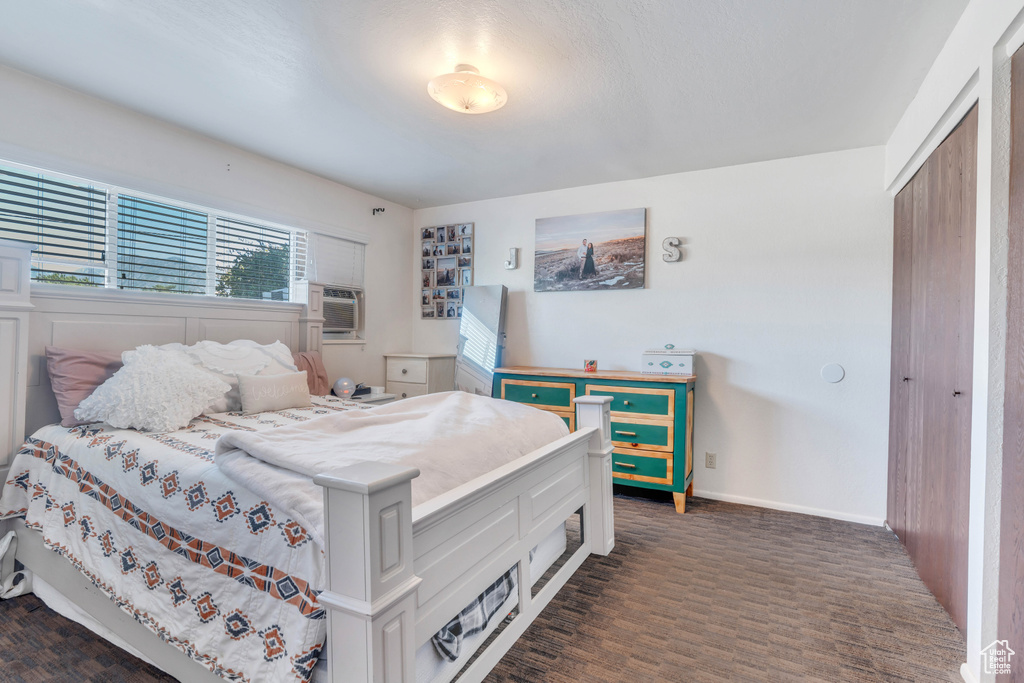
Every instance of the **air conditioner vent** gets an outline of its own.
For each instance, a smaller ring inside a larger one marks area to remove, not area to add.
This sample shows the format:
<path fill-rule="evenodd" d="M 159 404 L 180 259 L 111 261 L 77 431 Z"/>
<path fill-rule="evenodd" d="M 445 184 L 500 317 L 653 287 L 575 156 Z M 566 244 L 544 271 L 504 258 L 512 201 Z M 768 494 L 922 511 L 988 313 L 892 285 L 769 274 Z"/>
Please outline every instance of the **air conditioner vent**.
<path fill-rule="evenodd" d="M 352 332 L 358 330 L 358 294 L 356 290 L 333 287 L 324 287 L 323 312 L 324 318 L 323 331 L 328 333 L 335 332 Z"/>

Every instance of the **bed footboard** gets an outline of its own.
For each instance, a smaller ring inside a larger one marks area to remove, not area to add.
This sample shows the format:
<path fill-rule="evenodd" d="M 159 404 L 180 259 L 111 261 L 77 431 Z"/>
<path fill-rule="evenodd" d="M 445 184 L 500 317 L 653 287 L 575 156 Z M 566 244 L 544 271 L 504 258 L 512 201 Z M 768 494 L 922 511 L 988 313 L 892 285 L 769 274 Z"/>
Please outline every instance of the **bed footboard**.
<path fill-rule="evenodd" d="M 607 555 L 614 546 L 611 463 L 610 397 L 589 396 L 576 398 L 578 431 L 414 509 L 411 505 L 411 482 L 419 470 L 379 463 L 362 463 L 313 480 L 324 488 L 327 586 L 318 601 L 328 611 L 328 664 L 331 683 L 414 683 L 416 649 L 509 567 L 519 565 L 519 616 L 464 673 L 463 680 L 481 680 L 590 553 Z M 581 512 L 582 544 L 539 593 L 531 596 L 529 576 L 529 550 L 577 511 Z"/>

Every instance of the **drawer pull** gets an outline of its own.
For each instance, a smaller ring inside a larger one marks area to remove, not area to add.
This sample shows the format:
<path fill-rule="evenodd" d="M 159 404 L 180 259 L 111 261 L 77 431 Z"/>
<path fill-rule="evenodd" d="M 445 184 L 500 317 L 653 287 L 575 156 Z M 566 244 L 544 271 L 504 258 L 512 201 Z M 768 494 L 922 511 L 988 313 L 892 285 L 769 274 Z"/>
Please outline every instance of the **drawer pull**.
<path fill-rule="evenodd" d="M 624 436 L 637 436 L 636 432 L 632 432 L 616 430 L 616 434 Z"/>
<path fill-rule="evenodd" d="M 408 369 L 403 367 L 402 372 L 403 375 L 408 373 Z"/>
<path fill-rule="evenodd" d="M 623 403 L 624 406 L 629 406 L 630 404 L 631 403 L 627 400 L 624 400 Z"/>
<path fill-rule="evenodd" d="M 614 462 L 614 465 L 620 467 L 624 468 L 635 469 L 637 465 L 633 464 L 620 462 Z"/>
<path fill-rule="evenodd" d="M 534 393 L 532 393 L 531 396 L 533 398 L 538 398 L 538 394 Z"/>
<path fill-rule="evenodd" d="M 402 395 L 403 398 L 406 398 L 407 397 L 407 393 L 403 392 Z"/>

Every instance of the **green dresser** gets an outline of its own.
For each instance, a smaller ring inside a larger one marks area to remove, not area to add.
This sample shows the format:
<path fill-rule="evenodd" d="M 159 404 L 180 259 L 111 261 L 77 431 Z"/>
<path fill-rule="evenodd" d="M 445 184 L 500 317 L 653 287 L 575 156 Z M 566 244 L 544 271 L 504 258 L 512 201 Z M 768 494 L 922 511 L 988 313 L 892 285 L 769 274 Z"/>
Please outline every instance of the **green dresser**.
<path fill-rule="evenodd" d="M 694 375 L 668 376 L 619 371 L 589 373 L 565 369 L 517 366 L 496 369 L 492 396 L 533 406 L 559 415 L 572 431 L 576 429 L 573 398 L 586 395 L 611 395 L 611 426 L 614 451 L 612 460 L 614 483 L 673 492 L 677 512 L 684 513 L 686 496 L 692 494 L 693 468 L 693 419 Z"/>

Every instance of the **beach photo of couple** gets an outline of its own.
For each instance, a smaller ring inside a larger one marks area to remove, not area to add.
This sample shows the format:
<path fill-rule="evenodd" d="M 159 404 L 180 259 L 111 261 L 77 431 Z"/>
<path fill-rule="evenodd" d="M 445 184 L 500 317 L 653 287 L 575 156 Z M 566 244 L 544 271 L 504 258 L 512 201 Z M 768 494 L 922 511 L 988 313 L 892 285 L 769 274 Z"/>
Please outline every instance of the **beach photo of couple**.
<path fill-rule="evenodd" d="M 565 291 L 642 288 L 644 284 L 644 269 L 646 218 L 646 209 L 634 209 L 540 219 L 536 221 L 535 274 L 535 291 Z"/>

